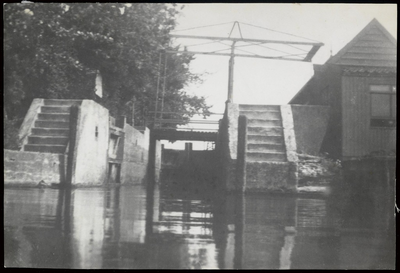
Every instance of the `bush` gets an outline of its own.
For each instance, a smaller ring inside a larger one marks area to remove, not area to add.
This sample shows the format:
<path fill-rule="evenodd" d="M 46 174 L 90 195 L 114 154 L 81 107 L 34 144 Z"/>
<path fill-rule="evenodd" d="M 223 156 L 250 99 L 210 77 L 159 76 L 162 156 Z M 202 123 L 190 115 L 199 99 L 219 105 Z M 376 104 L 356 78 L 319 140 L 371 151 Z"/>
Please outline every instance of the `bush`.
<path fill-rule="evenodd" d="M 9 118 L 4 117 L 4 125 L 3 127 L 4 131 L 3 145 L 4 149 L 17 150 L 19 150 L 20 146 L 21 146 L 19 142 L 18 132 L 20 121 L 19 119 L 7 119 Z"/>

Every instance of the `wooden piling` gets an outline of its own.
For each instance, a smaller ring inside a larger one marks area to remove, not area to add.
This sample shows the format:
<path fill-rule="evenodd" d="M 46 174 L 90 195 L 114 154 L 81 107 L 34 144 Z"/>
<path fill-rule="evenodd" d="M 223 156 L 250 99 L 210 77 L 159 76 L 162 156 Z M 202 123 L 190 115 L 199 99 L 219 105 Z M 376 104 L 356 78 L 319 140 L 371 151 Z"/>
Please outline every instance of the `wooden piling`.
<path fill-rule="evenodd" d="M 117 128 L 118 127 L 124 129 L 126 122 L 126 116 L 122 115 L 120 117 L 119 115 L 116 119 L 116 120 L 115 124 Z"/>
<path fill-rule="evenodd" d="M 78 127 L 78 122 L 80 114 L 80 106 L 76 105 L 72 105 L 70 109 L 69 135 L 69 145 L 68 156 L 67 165 L 65 186 L 69 188 L 72 184 L 72 182 L 76 165 L 76 142 Z"/>
<path fill-rule="evenodd" d="M 186 160 L 190 160 L 192 152 L 192 143 L 188 142 L 186 143 L 185 144 L 185 156 Z"/>
<path fill-rule="evenodd" d="M 248 121 L 246 116 L 242 115 L 239 116 L 238 127 L 238 134 L 237 157 L 237 178 L 236 176 L 237 189 L 241 192 L 245 192 L 246 186 L 246 164 L 247 158 L 246 160 L 247 154 L 246 156 L 247 144 L 247 125 Z"/>

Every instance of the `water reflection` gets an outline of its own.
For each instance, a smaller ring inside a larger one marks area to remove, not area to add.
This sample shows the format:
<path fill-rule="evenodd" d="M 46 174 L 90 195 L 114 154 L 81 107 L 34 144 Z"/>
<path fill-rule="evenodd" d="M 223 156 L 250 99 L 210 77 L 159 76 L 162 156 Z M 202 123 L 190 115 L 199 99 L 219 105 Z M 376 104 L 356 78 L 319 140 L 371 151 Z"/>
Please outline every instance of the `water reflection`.
<path fill-rule="evenodd" d="M 239 269 L 295 269 L 322 268 L 329 269 L 394 268 L 394 221 L 385 189 L 374 188 L 375 195 L 346 197 L 343 191 L 338 192 L 328 199 L 305 198 L 267 195 L 246 195 L 222 194 L 216 191 L 186 189 L 180 191 L 172 187 L 159 187 L 154 185 L 150 187 L 138 186 L 66 190 L 44 189 L 5 189 L 4 210 L 5 266 L 12 267 L 63 268 L 170 269 L 188 268 L 195 269 L 215 268 L 224 269 L 234 268 Z"/>

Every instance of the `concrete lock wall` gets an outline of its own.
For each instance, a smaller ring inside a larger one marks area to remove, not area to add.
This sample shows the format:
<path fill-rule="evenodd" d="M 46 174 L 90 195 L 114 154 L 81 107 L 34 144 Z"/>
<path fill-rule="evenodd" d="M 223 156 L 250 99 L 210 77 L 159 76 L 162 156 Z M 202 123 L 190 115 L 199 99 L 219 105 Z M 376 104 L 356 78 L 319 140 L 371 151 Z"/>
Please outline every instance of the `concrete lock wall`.
<path fill-rule="evenodd" d="M 143 132 L 140 131 L 128 124 L 125 124 L 124 130 L 125 134 L 123 142 L 123 159 L 121 165 L 121 183 L 126 184 L 140 184 L 144 182 L 146 177 L 150 139 L 150 130 L 146 127 Z M 156 141 L 156 154 L 155 163 L 156 181 L 158 181 L 161 167 L 161 145 L 160 141 Z"/>
<path fill-rule="evenodd" d="M 238 128 L 238 119 L 239 109 L 238 105 L 232 104 L 227 104 L 227 114 L 220 127 L 220 136 L 222 159 L 224 163 L 224 169 L 226 173 L 225 180 L 225 186 L 227 190 L 258 191 L 264 191 L 284 189 L 289 190 L 295 190 L 297 183 L 297 164 L 298 160 L 297 153 L 318 154 L 326 131 L 329 114 L 329 107 L 323 106 L 281 105 L 280 109 L 287 162 L 270 162 L 246 163 L 246 159 L 239 156 L 237 149 L 242 146 L 246 155 L 246 141 L 242 142 L 247 133 L 240 134 L 241 131 L 246 132 L 246 125 L 242 128 Z M 238 135 L 242 135 L 242 139 L 238 139 Z M 228 142 L 226 145 L 223 140 Z"/>
<path fill-rule="evenodd" d="M 123 160 L 121 166 L 121 183 L 126 184 L 137 184 L 142 183 L 142 179 L 145 178 L 148 159 L 148 154 L 149 136 L 148 138 L 149 133 L 147 127 L 143 133 L 137 130 L 128 124 L 125 124 L 124 131 L 125 131 L 125 135 L 123 143 Z"/>
<path fill-rule="evenodd" d="M 293 119 L 296 142 L 297 149 L 297 153 L 301 153 L 313 155 L 318 155 L 320 151 L 321 145 L 326 133 L 329 116 L 329 106 L 296 105 L 291 105 L 293 115 Z"/>
<path fill-rule="evenodd" d="M 62 183 L 65 179 L 65 168 L 67 160 L 67 156 L 62 154 L 57 154 L 43 153 L 20 151 L 8 150 L 4 150 L 4 183 L 23 186 L 36 185 L 42 180 L 47 183 Z"/>
<path fill-rule="evenodd" d="M 76 162 L 73 171 L 72 184 L 97 185 L 103 185 L 107 178 L 108 162 L 109 129 L 109 112 L 107 109 L 93 101 L 89 100 L 83 100 L 81 106 L 80 117 L 78 121 L 75 151 Z"/>
<path fill-rule="evenodd" d="M 244 191 L 247 192 L 269 192 L 280 191 L 291 192 L 296 190 L 297 180 L 297 166 L 296 162 L 253 162 L 250 164 L 246 164 L 246 179 Z"/>
<path fill-rule="evenodd" d="M 123 142 L 123 160 L 121 166 L 121 183 L 126 184 L 135 184 L 143 182 L 141 179 L 145 176 L 146 170 L 146 163 L 148 157 L 144 145 L 144 134 L 134 128 L 128 124 L 125 124 L 124 130 L 125 134 Z"/>
<path fill-rule="evenodd" d="M 121 133 L 121 142 L 118 148 L 117 156 L 109 157 L 110 133 L 110 115 L 107 109 L 91 100 L 83 100 L 81 105 L 76 128 L 76 143 L 74 151 L 74 163 L 72 167 L 72 185 L 78 185 L 93 186 L 102 185 L 107 182 L 109 158 L 121 162 L 120 183 L 141 183 L 146 175 L 148 160 L 148 153 L 150 141 L 150 132 L 148 128 L 144 128 L 142 132 L 125 123 Z M 29 185 L 36 185 L 42 180 L 47 183 L 64 183 L 66 179 L 66 168 L 68 155 L 64 154 L 57 154 L 4 150 L 5 169 L 4 178 L 6 184 Z M 20 140 L 25 141 L 36 118 L 41 105 L 43 105 L 43 99 L 34 99 L 20 129 Z M 158 181 L 161 167 L 161 142 L 156 140 L 155 173 L 156 182 Z"/>

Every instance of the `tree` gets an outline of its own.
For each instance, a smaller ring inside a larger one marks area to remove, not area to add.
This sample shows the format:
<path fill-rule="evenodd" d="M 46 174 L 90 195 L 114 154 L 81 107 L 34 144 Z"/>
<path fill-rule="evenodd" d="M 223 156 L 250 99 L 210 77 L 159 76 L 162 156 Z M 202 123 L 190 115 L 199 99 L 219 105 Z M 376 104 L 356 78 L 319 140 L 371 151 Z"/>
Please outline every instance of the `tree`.
<path fill-rule="evenodd" d="M 94 3 L 71 4 L 53 3 L 33 3 L 31 4 L 7 4 L 4 8 L 4 92 L 5 110 L 9 119 L 22 121 L 33 98 L 95 99 L 109 109 L 113 115 L 128 115 L 132 110 L 131 99 L 136 98 L 136 121 L 141 122 L 153 116 L 148 112 L 154 110 L 155 105 L 160 54 L 164 56 L 160 50 L 170 48 L 171 40 L 168 34 L 176 26 L 176 18 L 179 13 L 176 5 L 168 4 L 142 3 L 129 4 L 113 3 L 104 4 Z M 203 97 L 191 96 L 185 93 L 184 88 L 189 82 L 199 80 L 199 75 L 192 74 L 188 68 L 194 56 L 168 55 L 165 91 L 165 109 L 169 111 L 182 111 L 187 113 L 186 117 L 198 112 L 207 115 L 209 107 Z M 103 99 L 95 97 L 95 76 L 99 70 L 103 78 Z M 161 67 L 165 65 L 163 57 Z"/>

